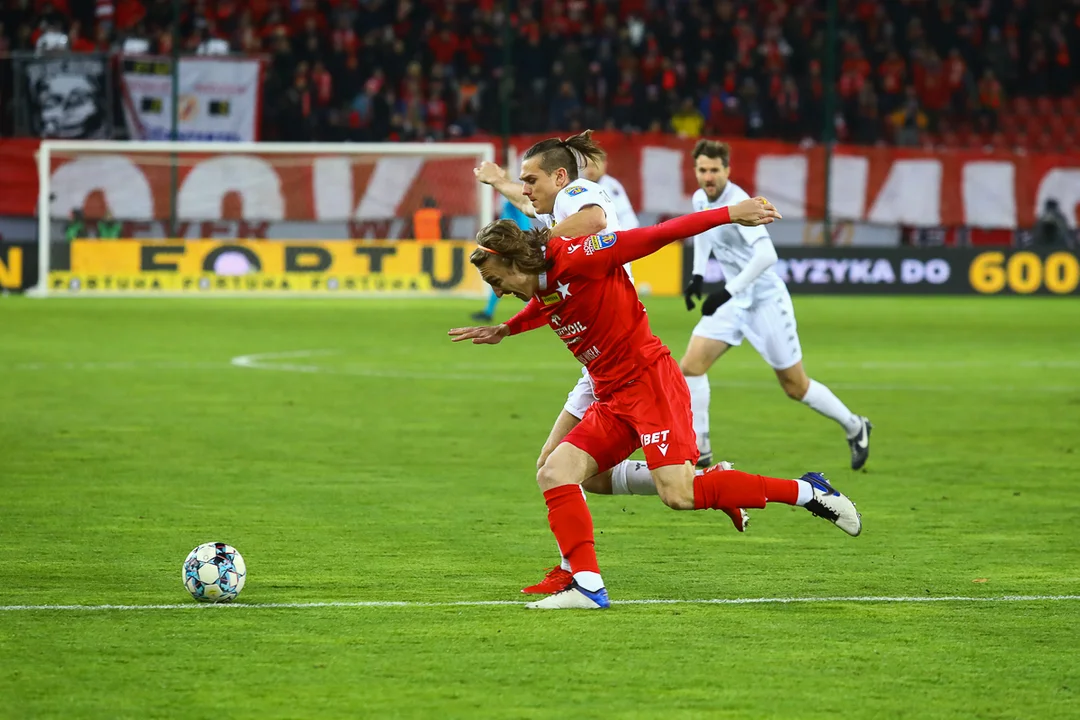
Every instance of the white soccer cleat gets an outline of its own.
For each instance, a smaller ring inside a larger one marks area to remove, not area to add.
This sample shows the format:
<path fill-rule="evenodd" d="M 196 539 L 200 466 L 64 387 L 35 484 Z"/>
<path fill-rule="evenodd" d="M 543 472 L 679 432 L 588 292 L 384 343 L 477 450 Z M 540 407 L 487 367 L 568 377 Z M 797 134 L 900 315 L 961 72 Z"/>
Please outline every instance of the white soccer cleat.
<path fill-rule="evenodd" d="M 526 604 L 525 608 L 532 609 L 605 609 L 611 606 L 606 590 L 602 588 L 594 593 L 583 589 L 574 581 L 569 587 L 562 591 L 541 600 Z"/>
<path fill-rule="evenodd" d="M 801 480 L 808 482 L 813 487 L 813 497 L 804 507 L 814 515 L 828 520 L 851 536 L 858 536 L 861 532 L 861 517 L 852 501 L 833 487 L 830 483 L 821 473 L 809 472 L 802 476 Z"/>

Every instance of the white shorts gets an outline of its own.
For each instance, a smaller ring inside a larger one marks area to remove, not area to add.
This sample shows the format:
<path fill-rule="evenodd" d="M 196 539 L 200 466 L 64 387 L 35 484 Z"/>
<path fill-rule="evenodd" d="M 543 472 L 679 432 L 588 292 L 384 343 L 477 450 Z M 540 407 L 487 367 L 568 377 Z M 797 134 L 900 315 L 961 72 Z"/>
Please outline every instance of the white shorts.
<path fill-rule="evenodd" d="M 732 346 L 739 346 L 745 337 L 771 367 L 777 370 L 788 369 L 802 360 L 802 354 L 793 306 L 789 293 L 785 290 L 760 300 L 747 309 L 738 308 L 730 302 L 724 304 L 711 316 L 702 317 L 694 329 L 693 335 L 724 342 Z"/>
<path fill-rule="evenodd" d="M 586 368 L 582 367 L 582 376 L 568 394 L 567 400 L 564 406 L 564 410 L 579 420 L 583 418 L 588 407 L 593 404 L 596 400 L 591 379 Z"/>

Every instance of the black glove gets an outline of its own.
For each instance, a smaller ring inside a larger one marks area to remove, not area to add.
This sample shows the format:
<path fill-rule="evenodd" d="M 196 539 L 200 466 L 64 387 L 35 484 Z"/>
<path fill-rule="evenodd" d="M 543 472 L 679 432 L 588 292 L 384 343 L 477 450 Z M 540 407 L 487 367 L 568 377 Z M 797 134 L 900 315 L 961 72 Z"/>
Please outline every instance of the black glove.
<path fill-rule="evenodd" d="M 693 275 L 691 280 L 686 287 L 684 291 L 684 296 L 686 303 L 687 310 L 692 311 L 695 306 L 692 297 L 695 296 L 700 300 L 702 296 L 703 276 L 699 275 Z"/>
<path fill-rule="evenodd" d="M 701 307 L 703 316 L 711 316 L 725 303 L 732 297 L 725 287 L 707 296 Z"/>

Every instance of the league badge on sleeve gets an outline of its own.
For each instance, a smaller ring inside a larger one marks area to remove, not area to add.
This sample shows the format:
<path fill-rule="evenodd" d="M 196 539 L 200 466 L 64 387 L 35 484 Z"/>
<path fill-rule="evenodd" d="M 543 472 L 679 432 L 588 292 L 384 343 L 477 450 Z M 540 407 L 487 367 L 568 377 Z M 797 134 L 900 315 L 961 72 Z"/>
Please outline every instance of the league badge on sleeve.
<path fill-rule="evenodd" d="M 571 187 L 566 191 L 568 196 L 575 196 L 580 194 L 586 192 L 588 188 L 579 185 Z"/>
<path fill-rule="evenodd" d="M 615 244 L 616 240 L 616 233 L 606 233 L 608 234 L 592 235 L 583 243 L 584 250 L 587 255 L 591 255 L 595 252 L 609 248 Z"/>

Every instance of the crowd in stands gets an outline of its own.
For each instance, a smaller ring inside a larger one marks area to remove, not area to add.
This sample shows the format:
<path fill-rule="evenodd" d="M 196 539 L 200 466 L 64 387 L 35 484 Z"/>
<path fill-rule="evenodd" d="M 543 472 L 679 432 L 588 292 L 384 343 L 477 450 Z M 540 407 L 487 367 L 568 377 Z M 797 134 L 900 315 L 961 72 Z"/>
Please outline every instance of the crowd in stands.
<path fill-rule="evenodd" d="M 840 0 L 836 44 L 829 44 L 824 0 L 509 0 L 465 0 L 183 0 L 179 34 L 184 52 L 265 54 L 264 140 L 338 140 L 437 139 L 503 131 L 569 133 L 586 127 L 668 131 L 690 137 L 711 134 L 820 140 L 825 127 L 827 52 L 834 49 L 837 111 L 830 120 L 840 140 L 860 144 L 1013 146 L 1068 150 L 1080 143 L 1076 109 L 1080 79 L 1080 0 Z M 172 0 L 0 0 L 0 54 L 64 42 L 71 51 L 111 50 L 136 53 L 172 51 Z"/>

